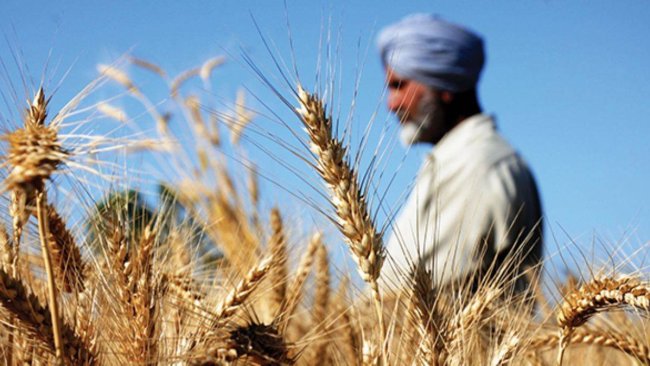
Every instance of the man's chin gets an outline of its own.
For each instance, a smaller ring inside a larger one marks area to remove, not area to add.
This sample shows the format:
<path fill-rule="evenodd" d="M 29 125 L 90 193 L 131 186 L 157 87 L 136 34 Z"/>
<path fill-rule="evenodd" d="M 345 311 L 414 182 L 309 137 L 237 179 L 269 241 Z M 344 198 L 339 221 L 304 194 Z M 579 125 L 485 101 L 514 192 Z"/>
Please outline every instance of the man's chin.
<path fill-rule="evenodd" d="M 417 124 L 410 122 L 406 122 L 401 125 L 399 133 L 399 137 L 402 144 L 405 148 L 416 143 L 420 142 L 420 134 L 421 128 Z"/>

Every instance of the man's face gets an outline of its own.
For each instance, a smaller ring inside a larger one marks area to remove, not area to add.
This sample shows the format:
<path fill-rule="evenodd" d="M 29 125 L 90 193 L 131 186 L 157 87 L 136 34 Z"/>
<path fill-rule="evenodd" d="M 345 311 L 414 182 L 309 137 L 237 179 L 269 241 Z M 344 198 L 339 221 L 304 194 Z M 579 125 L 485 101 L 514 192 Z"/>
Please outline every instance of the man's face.
<path fill-rule="evenodd" d="M 437 143 L 447 131 L 445 117 L 445 109 L 436 92 L 427 86 L 419 82 L 401 77 L 388 67 L 386 71 L 388 90 L 388 97 L 387 104 L 390 111 L 396 114 L 401 125 L 400 138 L 405 145 L 421 142 Z"/>

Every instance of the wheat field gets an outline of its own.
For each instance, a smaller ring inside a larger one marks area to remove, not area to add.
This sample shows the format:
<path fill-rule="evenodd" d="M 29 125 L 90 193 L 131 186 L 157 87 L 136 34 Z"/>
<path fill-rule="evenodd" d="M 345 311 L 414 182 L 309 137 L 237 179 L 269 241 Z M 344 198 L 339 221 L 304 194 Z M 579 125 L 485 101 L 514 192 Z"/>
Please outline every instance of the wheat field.
<path fill-rule="evenodd" d="M 230 114 L 217 113 L 201 95 L 185 92 L 184 83 L 197 78 L 207 81 L 225 59 L 217 56 L 173 78 L 155 63 L 129 56 L 125 62 L 160 78 L 193 143 L 180 146 L 170 125 L 170 118 L 119 65 L 98 65 L 99 76 L 58 111 L 50 110 L 48 91 L 36 84 L 28 102 L 15 106 L 22 120 L 2 129 L 3 219 L 0 229 L 0 357 L 5 365 L 488 365 L 650 365 L 650 335 L 646 313 L 650 310 L 650 287 L 642 270 L 623 274 L 619 267 L 587 263 L 590 270 L 555 281 L 535 281 L 534 299 L 512 294 L 506 269 L 471 289 L 462 283 L 453 288 L 437 288 L 424 267 L 405 268 L 406 288 L 381 287 L 382 267 L 388 263 L 383 246 L 385 223 L 376 222 L 367 182 L 337 129 L 322 97 L 297 83 L 291 87 L 292 100 L 284 99 L 296 118 L 287 122 L 303 135 L 305 163 L 321 178 L 320 189 L 331 205 L 323 209 L 323 221 L 330 221 L 340 232 L 329 236 L 316 224 L 305 234 L 288 208 L 278 205 L 265 212 L 257 172 L 241 147 L 236 156 L 224 153 L 224 133 L 229 133 L 229 144 L 236 147 L 256 115 L 244 106 L 245 93 L 240 92 Z M 156 208 L 147 207 L 136 183 L 119 177 L 148 176 L 148 171 L 99 159 L 102 153 L 122 154 L 126 159 L 143 150 L 148 154 L 173 154 L 184 164 L 175 165 L 177 179 L 162 183 Z M 139 104 L 156 127 L 153 139 L 136 134 L 78 133 L 80 124 L 92 132 L 94 123 L 108 119 L 126 125 L 133 119 L 110 99 L 82 107 L 84 99 L 105 83 L 122 88 L 123 96 Z M 332 258 L 331 245 L 345 245 L 363 283 L 362 289 Z"/>

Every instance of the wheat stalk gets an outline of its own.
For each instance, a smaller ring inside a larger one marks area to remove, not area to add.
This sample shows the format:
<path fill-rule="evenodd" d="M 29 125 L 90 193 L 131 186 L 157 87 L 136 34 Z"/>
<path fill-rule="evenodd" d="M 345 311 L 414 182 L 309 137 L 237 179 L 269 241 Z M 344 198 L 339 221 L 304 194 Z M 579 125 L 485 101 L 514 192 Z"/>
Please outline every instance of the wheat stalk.
<path fill-rule="evenodd" d="M 155 232 L 150 226 L 146 226 L 142 235 L 138 247 L 138 254 L 135 261 L 131 276 L 132 285 L 130 287 L 135 289 L 132 299 L 132 305 L 136 330 L 135 337 L 136 344 L 133 354 L 135 358 L 136 362 L 147 364 L 151 363 L 156 352 L 157 344 L 155 340 L 156 323 L 155 319 L 158 299 L 161 290 L 153 282 L 152 278 L 153 254 L 154 256 L 153 248 L 155 240 Z"/>
<path fill-rule="evenodd" d="M 126 73 L 113 66 L 100 64 L 97 68 L 101 75 L 115 81 L 120 84 L 129 91 L 131 95 L 135 97 L 146 109 L 149 114 L 153 117 L 156 122 L 158 130 L 161 135 L 168 135 L 168 124 L 170 117 L 169 115 L 161 115 L 157 110 L 154 104 L 146 97 L 129 77 Z"/>
<path fill-rule="evenodd" d="M 371 218 L 365 197 L 361 190 L 356 172 L 352 168 L 346 157 L 346 150 L 340 140 L 333 136 L 331 117 L 327 115 L 324 104 L 318 96 L 308 93 L 299 85 L 298 90 L 299 106 L 296 111 L 306 129 L 311 141 L 310 147 L 317 160 L 317 170 L 329 189 L 332 203 L 335 209 L 338 220 L 338 226 L 345 238 L 357 264 L 362 278 L 371 288 L 380 330 L 381 354 L 385 356 L 383 343 L 385 335 L 380 292 L 378 285 L 378 280 L 384 259 L 384 251 L 382 237 Z"/>
<path fill-rule="evenodd" d="M 259 209 L 260 196 L 259 193 L 259 180 L 258 173 L 257 169 L 255 165 L 251 165 L 248 169 L 248 172 L 246 184 L 251 206 L 251 219 L 253 227 L 259 232 L 263 231 L 260 226 Z"/>
<path fill-rule="evenodd" d="M 210 197 L 209 218 L 214 223 L 209 227 L 216 235 L 220 239 L 219 243 L 228 261 L 232 263 L 240 273 L 245 274 L 253 265 L 258 260 L 259 250 L 258 239 L 251 230 L 245 216 L 239 203 L 232 204 L 224 192 L 217 192 L 217 194 Z M 233 195 L 237 195 L 237 193 L 231 179 L 225 171 L 217 175 L 221 187 L 219 188 L 226 190 Z"/>
<path fill-rule="evenodd" d="M 36 200 L 39 234 L 47 278 L 49 305 L 51 309 L 52 327 L 54 338 L 54 343 L 56 351 L 56 356 L 59 361 L 63 358 L 63 347 L 60 326 L 60 314 L 58 308 L 57 290 L 51 256 L 50 244 L 47 239 L 49 237 L 48 222 L 48 218 L 45 212 L 45 192 L 40 192 L 37 196 Z"/>

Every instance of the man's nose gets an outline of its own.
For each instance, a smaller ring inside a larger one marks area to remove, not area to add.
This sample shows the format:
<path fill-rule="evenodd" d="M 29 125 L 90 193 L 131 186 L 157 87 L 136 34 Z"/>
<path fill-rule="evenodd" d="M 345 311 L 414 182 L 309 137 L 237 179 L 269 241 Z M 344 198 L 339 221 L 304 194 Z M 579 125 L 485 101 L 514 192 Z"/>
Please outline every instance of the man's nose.
<path fill-rule="evenodd" d="M 388 108 L 390 112 L 395 113 L 399 111 L 403 106 L 401 102 L 401 100 L 396 93 L 389 91 L 387 98 L 387 108 Z"/>

